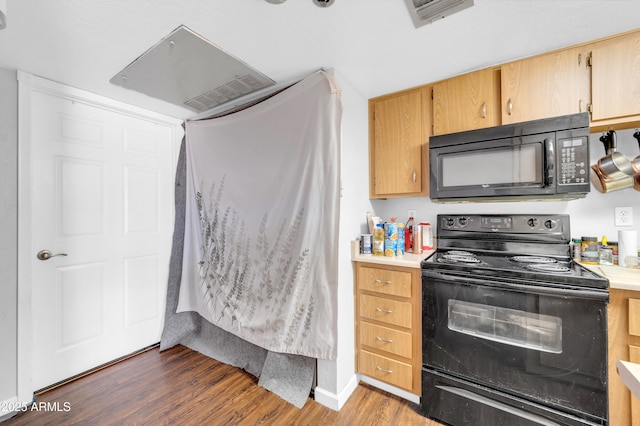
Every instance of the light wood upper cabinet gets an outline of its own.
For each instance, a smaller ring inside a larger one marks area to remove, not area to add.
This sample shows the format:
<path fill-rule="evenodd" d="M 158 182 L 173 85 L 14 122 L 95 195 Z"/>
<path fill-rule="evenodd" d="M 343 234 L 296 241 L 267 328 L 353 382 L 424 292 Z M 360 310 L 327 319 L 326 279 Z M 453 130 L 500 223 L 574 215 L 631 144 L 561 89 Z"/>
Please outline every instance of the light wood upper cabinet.
<path fill-rule="evenodd" d="M 588 66 L 589 46 L 575 47 L 512 62 L 502 66 L 501 75 L 502 123 L 507 124 L 576 113 L 586 111 L 590 100 L 590 70 Z"/>
<path fill-rule="evenodd" d="M 484 69 L 451 78 L 434 84 L 433 89 L 433 134 L 438 135 L 495 126 L 500 124 L 499 97 L 500 90 L 499 71 L 492 69 Z"/>
<path fill-rule="evenodd" d="M 640 32 L 633 32 L 598 42 L 593 45 L 592 56 L 592 121 L 606 120 L 610 119 L 617 120 L 623 120 L 627 117 L 640 115 Z"/>
<path fill-rule="evenodd" d="M 424 88 L 417 88 L 369 100 L 369 150 L 370 172 L 370 198 L 383 198 L 405 196 L 428 196 L 428 130 L 430 126 L 430 91 Z"/>

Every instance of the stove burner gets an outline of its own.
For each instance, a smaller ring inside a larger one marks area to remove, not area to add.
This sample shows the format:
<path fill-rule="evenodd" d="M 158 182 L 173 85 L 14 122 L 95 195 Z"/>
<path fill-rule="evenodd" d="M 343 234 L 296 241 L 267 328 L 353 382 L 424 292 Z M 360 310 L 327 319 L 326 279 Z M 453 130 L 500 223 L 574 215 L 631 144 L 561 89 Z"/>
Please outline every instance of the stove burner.
<path fill-rule="evenodd" d="M 474 254 L 470 252 L 461 250 L 448 250 L 444 255 L 446 256 L 453 255 L 469 257 L 474 257 Z"/>
<path fill-rule="evenodd" d="M 474 256 L 472 253 L 464 251 L 454 250 L 445 253 L 437 260 L 441 262 L 458 263 L 477 264 L 482 262 Z"/>
<path fill-rule="evenodd" d="M 470 256 L 450 255 L 446 254 L 439 258 L 438 257 L 438 262 L 462 263 L 481 263 L 480 259 L 476 259 L 475 257 Z"/>
<path fill-rule="evenodd" d="M 571 269 L 565 266 L 554 263 L 536 263 L 527 265 L 528 269 L 541 272 L 560 273 L 564 273 L 571 272 Z"/>
<path fill-rule="evenodd" d="M 552 264 L 557 262 L 557 260 L 553 258 L 538 256 L 514 256 L 510 259 L 516 262 L 523 263 L 546 264 Z"/>

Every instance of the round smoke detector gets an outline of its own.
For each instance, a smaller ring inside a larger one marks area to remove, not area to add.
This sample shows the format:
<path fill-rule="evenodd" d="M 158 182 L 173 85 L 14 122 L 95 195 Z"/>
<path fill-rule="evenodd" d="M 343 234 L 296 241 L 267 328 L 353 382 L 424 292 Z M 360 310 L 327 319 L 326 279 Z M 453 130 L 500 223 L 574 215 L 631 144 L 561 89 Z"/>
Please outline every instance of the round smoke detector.
<path fill-rule="evenodd" d="M 312 0 L 314 4 L 315 4 L 319 7 L 327 7 L 331 6 L 334 2 L 336 0 Z"/>

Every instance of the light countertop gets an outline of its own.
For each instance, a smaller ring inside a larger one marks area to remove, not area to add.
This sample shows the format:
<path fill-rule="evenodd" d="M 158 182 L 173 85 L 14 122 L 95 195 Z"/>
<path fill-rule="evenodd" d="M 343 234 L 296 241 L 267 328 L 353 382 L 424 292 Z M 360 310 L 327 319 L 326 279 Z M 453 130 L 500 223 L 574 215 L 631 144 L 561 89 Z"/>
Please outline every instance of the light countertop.
<path fill-rule="evenodd" d="M 359 240 L 353 240 L 351 243 L 351 260 L 355 262 L 364 262 L 380 264 L 392 266 L 397 266 L 413 268 L 421 268 L 420 262 L 431 254 L 436 250 L 428 250 L 420 254 L 406 253 L 400 256 L 375 256 L 371 254 L 361 254 L 360 251 Z"/>
<path fill-rule="evenodd" d="M 640 291 L 640 269 L 637 268 L 623 267 L 615 265 L 599 265 L 581 264 L 596 273 L 608 279 L 609 281 L 609 288 L 625 290 Z"/>

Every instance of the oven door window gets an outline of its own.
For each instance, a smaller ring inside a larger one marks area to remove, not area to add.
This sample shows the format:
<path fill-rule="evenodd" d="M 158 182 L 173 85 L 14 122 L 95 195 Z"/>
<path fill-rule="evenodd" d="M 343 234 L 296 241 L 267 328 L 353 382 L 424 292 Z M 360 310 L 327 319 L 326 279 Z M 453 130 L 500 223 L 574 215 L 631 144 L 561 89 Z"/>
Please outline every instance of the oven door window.
<path fill-rule="evenodd" d="M 448 303 L 448 329 L 484 339 L 543 352 L 556 353 L 562 353 L 562 319 L 551 315 L 543 315 L 520 310 L 450 299 Z"/>

